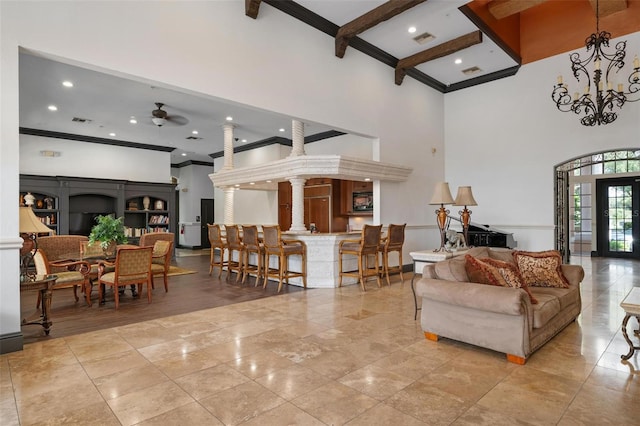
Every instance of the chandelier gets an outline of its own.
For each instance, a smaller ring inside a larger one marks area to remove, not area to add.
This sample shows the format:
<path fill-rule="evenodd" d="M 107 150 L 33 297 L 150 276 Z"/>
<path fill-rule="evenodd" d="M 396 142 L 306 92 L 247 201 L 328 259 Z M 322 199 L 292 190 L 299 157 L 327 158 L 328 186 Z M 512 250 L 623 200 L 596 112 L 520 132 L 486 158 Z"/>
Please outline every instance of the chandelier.
<path fill-rule="evenodd" d="M 617 83 L 614 91 L 614 79 L 617 74 L 625 65 L 624 61 L 626 54 L 626 40 L 616 43 L 614 52 L 607 53 L 604 49 L 608 49 L 611 35 L 608 31 L 599 31 L 599 5 L 596 1 L 596 32 L 590 35 L 585 41 L 588 57 L 582 61 L 578 52 L 570 53 L 571 69 L 576 80 L 585 84 L 583 93 L 575 92 L 572 98 L 562 76 L 558 76 L 551 97 L 559 111 L 585 115 L 579 120 L 584 126 L 604 125 L 614 122 L 617 118 L 617 112 L 627 102 L 635 102 L 640 98 L 630 99 L 640 94 L 640 61 L 636 54 L 633 64 L 633 69 L 627 80 L 629 85 L 626 92 L 623 83 Z M 589 75 L 588 67 L 593 69 L 593 74 Z"/>

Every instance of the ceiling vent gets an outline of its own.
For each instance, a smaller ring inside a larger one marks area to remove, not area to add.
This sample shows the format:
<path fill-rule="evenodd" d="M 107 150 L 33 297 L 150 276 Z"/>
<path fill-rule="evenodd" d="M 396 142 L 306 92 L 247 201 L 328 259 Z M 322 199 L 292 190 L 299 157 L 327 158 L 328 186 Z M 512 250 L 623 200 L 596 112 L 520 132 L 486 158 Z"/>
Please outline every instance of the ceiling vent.
<path fill-rule="evenodd" d="M 479 67 L 475 66 L 462 70 L 462 73 L 468 76 L 468 75 L 472 75 L 482 71 Z"/>
<path fill-rule="evenodd" d="M 89 123 L 93 121 L 91 119 L 87 119 L 78 117 L 74 117 L 72 120 L 72 122 L 85 123 Z"/>
<path fill-rule="evenodd" d="M 424 33 L 419 35 L 413 38 L 418 44 L 425 44 L 435 39 L 435 36 L 427 32 Z"/>
<path fill-rule="evenodd" d="M 185 138 L 188 140 L 199 140 L 203 139 L 201 137 L 193 136 L 189 136 Z"/>

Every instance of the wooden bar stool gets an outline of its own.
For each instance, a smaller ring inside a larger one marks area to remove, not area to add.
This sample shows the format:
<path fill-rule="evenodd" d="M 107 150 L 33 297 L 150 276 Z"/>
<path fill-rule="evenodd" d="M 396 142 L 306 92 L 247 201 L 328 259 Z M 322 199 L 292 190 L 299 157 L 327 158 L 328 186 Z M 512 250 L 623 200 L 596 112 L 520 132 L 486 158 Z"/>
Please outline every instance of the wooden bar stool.
<path fill-rule="evenodd" d="M 243 233 L 242 240 L 244 248 L 243 276 L 242 281 L 243 285 L 249 273 L 255 273 L 256 277 L 255 282 L 255 286 L 258 286 L 259 280 L 263 273 L 264 246 L 259 239 L 257 226 L 253 225 L 243 225 L 242 228 Z M 253 265 L 249 263 L 249 258 L 252 253 L 255 253 L 257 258 L 257 264 Z"/>
<path fill-rule="evenodd" d="M 214 224 L 207 224 L 208 228 L 208 237 L 211 247 L 209 276 L 211 275 L 214 267 L 219 267 L 219 273 L 218 277 L 220 280 L 223 268 L 227 267 L 228 263 L 225 259 L 225 253 L 227 249 L 227 245 L 222 235 L 220 225 Z M 215 255 L 215 249 L 219 250 L 219 260 L 216 262 Z"/>
<path fill-rule="evenodd" d="M 238 225 L 225 225 L 228 255 L 227 268 L 228 273 L 226 278 L 228 280 L 231 273 L 235 270 L 237 275 L 236 282 L 239 282 L 243 267 L 244 246 L 241 240 Z M 237 261 L 233 259 L 234 252 L 237 252 Z"/>
<path fill-rule="evenodd" d="M 386 276 L 387 285 L 390 285 L 389 272 L 399 272 L 401 281 L 404 281 L 403 276 L 403 271 L 402 252 L 404 240 L 406 224 L 400 225 L 394 224 L 390 224 L 387 231 L 387 235 L 382 240 L 379 250 L 382 256 L 383 266 L 383 272 Z M 398 252 L 398 266 L 389 267 L 389 252 Z"/>
<path fill-rule="evenodd" d="M 298 277 L 302 277 L 304 289 L 307 287 L 306 278 L 306 245 L 303 241 L 297 240 L 283 240 L 281 237 L 281 231 L 279 225 L 273 226 L 263 226 L 263 236 L 265 255 L 264 281 L 263 288 L 266 288 L 267 282 L 269 277 L 277 278 L 279 282 L 278 288 L 278 292 L 281 291 L 283 280 L 289 285 L 289 278 Z M 289 270 L 289 257 L 293 255 L 301 256 L 301 272 L 297 272 Z M 269 260 L 271 256 L 278 256 L 278 269 L 269 268 Z"/>
<path fill-rule="evenodd" d="M 373 226 L 365 224 L 362 230 L 361 238 L 357 240 L 349 239 L 341 241 L 339 245 L 339 286 L 342 285 L 343 276 L 350 276 L 357 277 L 363 291 L 366 291 L 365 284 L 366 278 L 376 276 L 378 287 L 381 287 L 378 253 L 380 245 L 381 233 L 382 225 Z M 343 271 L 343 259 L 344 255 L 352 255 L 357 257 L 358 263 L 358 269 L 353 271 Z M 369 264 L 369 259 L 374 258 L 374 264 L 372 268 Z"/>

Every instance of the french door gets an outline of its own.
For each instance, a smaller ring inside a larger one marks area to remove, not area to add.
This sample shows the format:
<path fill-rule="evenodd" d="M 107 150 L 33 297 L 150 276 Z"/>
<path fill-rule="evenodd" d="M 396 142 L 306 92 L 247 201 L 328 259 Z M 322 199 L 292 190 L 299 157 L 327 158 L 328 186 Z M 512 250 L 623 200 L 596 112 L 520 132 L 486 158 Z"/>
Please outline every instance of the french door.
<path fill-rule="evenodd" d="M 640 178 L 634 177 L 623 178 L 599 179 L 596 185 L 598 205 L 598 234 L 597 247 L 601 256 L 610 257 L 640 258 Z"/>

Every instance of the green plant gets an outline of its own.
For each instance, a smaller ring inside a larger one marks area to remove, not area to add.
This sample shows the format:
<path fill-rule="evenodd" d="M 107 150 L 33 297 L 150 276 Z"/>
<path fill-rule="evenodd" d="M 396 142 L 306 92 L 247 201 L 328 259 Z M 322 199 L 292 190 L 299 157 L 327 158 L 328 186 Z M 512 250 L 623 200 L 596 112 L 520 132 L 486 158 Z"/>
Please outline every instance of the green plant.
<path fill-rule="evenodd" d="M 127 239 L 125 235 L 123 220 L 123 217 L 116 218 L 112 215 L 100 215 L 95 218 L 97 224 L 93 226 L 93 227 L 89 236 L 89 242 L 92 244 L 99 241 L 102 248 L 105 249 L 113 242 L 117 244 L 123 244 L 127 243 Z"/>

